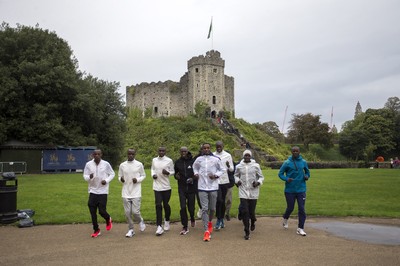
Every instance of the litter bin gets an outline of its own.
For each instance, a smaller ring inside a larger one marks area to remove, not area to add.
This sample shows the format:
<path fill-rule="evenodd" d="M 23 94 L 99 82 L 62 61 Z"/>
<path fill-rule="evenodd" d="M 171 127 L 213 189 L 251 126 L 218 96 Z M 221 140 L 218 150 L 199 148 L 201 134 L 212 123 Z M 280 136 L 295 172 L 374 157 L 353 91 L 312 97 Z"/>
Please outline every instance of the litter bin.
<path fill-rule="evenodd" d="M 14 172 L 4 172 L 2 175 L 2 179 L 0 179 L 0 224 L 7 224 L 15 222 L 18 220 L 17 205 L 17 188 L 18 186 L 16 177 Z"/>

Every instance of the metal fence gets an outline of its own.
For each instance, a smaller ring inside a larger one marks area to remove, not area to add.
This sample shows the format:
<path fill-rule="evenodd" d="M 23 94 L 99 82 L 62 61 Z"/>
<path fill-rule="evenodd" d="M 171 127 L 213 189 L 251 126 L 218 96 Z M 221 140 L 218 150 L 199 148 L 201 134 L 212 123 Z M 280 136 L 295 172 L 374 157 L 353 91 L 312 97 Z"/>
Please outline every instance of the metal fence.
<path fill-rule="evenodd" d="M 0 172 L 13 172 L 22 174 L 27 172 L 27 163 L 23 161 L 16 161 L 12 162 L 0 162 Z"/>

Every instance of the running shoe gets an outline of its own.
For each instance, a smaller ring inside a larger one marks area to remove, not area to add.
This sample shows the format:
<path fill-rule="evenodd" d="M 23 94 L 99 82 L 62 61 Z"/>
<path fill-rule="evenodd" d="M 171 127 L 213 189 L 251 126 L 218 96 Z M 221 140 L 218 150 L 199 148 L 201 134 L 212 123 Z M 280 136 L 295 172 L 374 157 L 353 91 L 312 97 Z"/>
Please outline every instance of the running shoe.
<path fill-rule="evenodd" d="M 106 223 L 106 230 L 109 231 L 112 229 L 112 219 L 110 216 L 108 220 Z"/>
<path fill-rule="evenodd" d="M 221 223 L 220 219 L 217 219 L 217 221 L 215 225 L 214 229 L 218 231 L 219 230 L 221 229 Z"/>
<path fill-rule="evenodd" d="M 203 240 L 207 242 L 211 241 L 210 240 L 210 232 L 209 231 L 205 231 Z"/>
<path fill-rule="evenodd" d="M 164 226 L 164 228 L 162 228 L 166 231 L 169 231 L 170 229 L 170 221 L 165 221 Z"/>
<path fill-rule="evenodd" d="M 180 233 L 180 235 L 185 235 L 190 232 L 189 231 L 187 228 L 186 228 L 184 226 Z"/>
<path fill-rule="evenodd" d="M 91 234 L 91 237 L 94 238 L 99 237 L 97 236 L 101 235 L 100 229 L 96 230 L 95 230 L 93 234 Z"/>
<path fill-rule="evenodd" d="M 162 227 L 160 226 L 158 226 L 156 231 L 156 235 L 158 236 L 162 235 L 164 231 Z"/>
<path fill-rule="evenodd" d="M 255 230 L 255 223 L 252 223 L 250 227 L 250 230 L 253 231 Z"/>
<path fill-rule="evenodd" d="M 297 234 L 301 235 L 302 236 L 306 236 L 306 232 L 301 228 L 298 228 L 297 230 Z"/>
<path fill-rule="evenodd" d="M 146 226 L 143 220 L 139 223 L 140 231 L 143 232 L 144 232 L 146 228 Z"/>
<path fill-rule="evenodd" d="M 283 219 L 283 224 L 282 224 L 285 229 L 288 229 L 288 219 Z"/>
<path fill-rule="evenodd" d="M 133 229 L 129 229 L 129 230 L 125 236 L 129 238 L 133 237 L 135 234 L 134 230 Z"/>

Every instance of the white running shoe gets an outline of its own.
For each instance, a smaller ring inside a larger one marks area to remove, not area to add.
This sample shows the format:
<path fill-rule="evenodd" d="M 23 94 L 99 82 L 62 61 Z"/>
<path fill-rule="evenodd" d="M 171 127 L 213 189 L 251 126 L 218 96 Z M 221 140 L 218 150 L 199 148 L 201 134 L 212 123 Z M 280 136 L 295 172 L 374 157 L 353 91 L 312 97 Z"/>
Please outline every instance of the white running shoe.
<path fill-rule="evenodd" d="M 183 228 L 181 232 L 180 231 L 180 235 L 185 235 L 190 232 L 189 231 L 187 228 Z"/>
<path fill-rule="evenodd" d="M 306 236 L 306 232 L 301 228 L 298 228 L 297 230 L 297 234 L 301 235 L 302 236 Z"/>
<path fill-rule="evenodd" d="M 156 231 L 156 235 L 158 236 L 162 235 L 164 231 L 162 227 L 160 226 L 158 226 Z"/>
<path fill-rule="evenodd" d="M 146 228 L 146 226 L 143 220 L 139 223 L 140 231 L 143 232 L 144 232 Z"/>
<path fill-rule="evenodd" d="M 164 224 L 164 229 L 165 231 L 169 231 L 170 229 L 170 221 L 165 221 Z"/>
<path fill-rule="evenodd" d="M 288 229 L 288 219 L 283 219 L 283 227 L 286 229 Z"/>
<path fill-rule="evenodd" d="M 129 229 L 129 230 L 126 235 L 126 237 L 129 237 L 130 238 L 134 236 L 135 234 L 134 230 L 133 229 Z"/>
<path fill-rule="evenodd" d="M 202 209 L 199 209 L 197 213 L 197 217 L 201 219 L 202 217 Z"/>

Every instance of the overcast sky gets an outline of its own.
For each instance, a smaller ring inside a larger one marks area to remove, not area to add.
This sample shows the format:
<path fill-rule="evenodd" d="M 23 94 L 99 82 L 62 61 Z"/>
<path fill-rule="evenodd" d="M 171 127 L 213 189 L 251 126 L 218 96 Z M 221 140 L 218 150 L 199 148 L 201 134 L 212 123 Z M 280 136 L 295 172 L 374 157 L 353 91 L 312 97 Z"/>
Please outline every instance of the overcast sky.
<path fill-rule="evenodd" d="M 0 19 L 15 27 L 17 23 L 30 26 L 38 24 L 41 28 L 56 32 L 59 37 L 67 41 L 79 63 L 79 69 L 103 80 L 121 82 L 120 92 L 125 95 L 125 87 L 143 82 L 178 81 L 187 70 L 187 62 L 191 57 L 201 55 L 212 49 L 218 50 L 225 61 L 225 74 L 235 78 L 235 102 L 236 116 L 252 123 L 258 122 L 275 121 L 281 130 L 287 131 L 292 114 L 310 113 L 321 116 L 322 121 L 331 125 L 331 121 L 340 130 L 342 123 L 353 119 L 356 105 L 358 100 L 364 111 L 369 108 L 382 108 L 389 97 L 400 96 L 400 0 L 244 0 L 112 0 L 0 0 Z M 212 38 L 206 39 L 212 16 L 213 26 Z"/>

